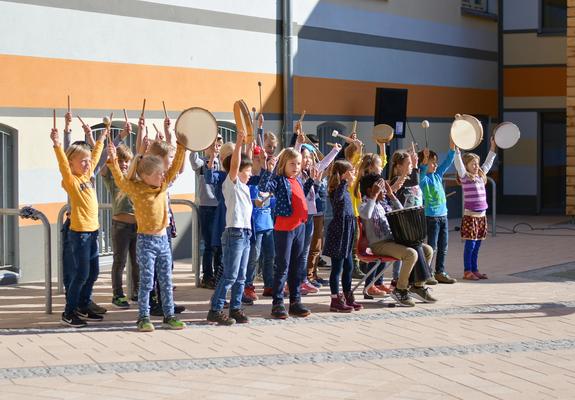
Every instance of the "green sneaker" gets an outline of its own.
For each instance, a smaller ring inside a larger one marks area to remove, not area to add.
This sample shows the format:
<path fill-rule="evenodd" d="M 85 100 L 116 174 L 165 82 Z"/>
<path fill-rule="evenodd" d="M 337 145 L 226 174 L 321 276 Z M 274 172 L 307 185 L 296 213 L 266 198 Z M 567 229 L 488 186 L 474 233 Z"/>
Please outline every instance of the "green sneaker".
<path fill-rule="evenodd" d="M 112 300 L 112 304 L 117 307 L 119 308 L 126 309 L 130 307 L 130 305 L 126 296 L 114 296 Z"/>
<path fill-rule="evenodd" d="M 137 324 L 137 328 L 139 332 L 152 332 L 155 330 L 154 326 L 151 322 L 149 317 L 142 317 L 138 319 Z"/>
<path fill-rule="evenodd" d="M 431 289 L 426 287 L 411 287 L 409 291 L 410 295 L 419 300 L 425 303 L 434 303 L 438 300 L 432 296 L 430 292 Z"/>
<path fill-rule="evenodd" d="M 400 289 L 396 288 L 391 294 L 392 298 L 394 298 L 400 306 L 411 307 L 415 306 L 415 303 L 411 297 L 407 289 Z"/>
<path fill-rule="evenodd" d="M 456 283 L 458 281 L 454 278 L 450 277 L 448 273 L 447 272 L 443 272 L 441 273 L 435 273 L 434 277 L 439 283 L 450 284 Z"/>
<path fill-rule="evenodd" d="M 164 317 L 162 325 L 162 327 L 172 330 L 181 330 L 185 328 L 186 327 L 185 323 L 179 320 L 174 316 L 170 316 L 168 317 Z"/>

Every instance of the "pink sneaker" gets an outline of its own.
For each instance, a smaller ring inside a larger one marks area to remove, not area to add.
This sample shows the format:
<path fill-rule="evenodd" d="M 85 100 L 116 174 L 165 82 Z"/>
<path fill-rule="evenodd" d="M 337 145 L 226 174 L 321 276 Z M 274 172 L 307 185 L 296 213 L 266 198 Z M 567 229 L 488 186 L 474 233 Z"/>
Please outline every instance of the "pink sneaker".
<path fill-rule="evenodd" d="M 302 283 L 300 287 L 301 295 L 314 294 L 315 294 L 319 293 L 319 289 L 314 286 L 308 282 L 307 281 L 303 283 Z"/>

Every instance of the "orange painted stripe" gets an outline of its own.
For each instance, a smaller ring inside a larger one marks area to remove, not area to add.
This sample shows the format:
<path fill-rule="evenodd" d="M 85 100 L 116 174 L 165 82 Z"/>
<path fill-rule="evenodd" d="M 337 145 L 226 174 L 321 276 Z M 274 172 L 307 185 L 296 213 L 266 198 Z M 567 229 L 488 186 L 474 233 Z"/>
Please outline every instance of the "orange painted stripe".
<path fill-rule="evenodd" d="M 294 81 L 295 101 L 294 107 L 297 112 L 304 110 L 311 114 L 330 115 L 373 115 L 375 106 L 375 95 L 377 87 L 397 88 L 408 88 L 408 116 L 443 117 L 452 117 L 457 113 L 462 113 L 497 116 L 497 90 L 487 90 L 479 89 L 385 83 L 318 78 L 296 77 Z"/>
<path fill-rule="evenodd" d="M 514 68 L 504 68 L 504 96 L 507 97 L 566 96 L 566 81 L 567 67 L 514 67 Z"/>
<path fill-rule="evenodd" d="M 36 209 L 44 213 L 51 224 L 56 224 L 58 215 L 61 209 L 66 203 L 45 203 L 41 204 L 33 204 L 32 206 Z M 41 225 L 41 222 L 28 219 L 19 218 L 19 226 L 23 227 L 35 225 Z M 178 194 L 170 196 L 174 199 L 182 199 L 194 201 L 194 194 Z M 172 208 L 175 213 L 190 212 L 190 208 L 187 206 L 180 205 L 176 205 Z M 20 205 L 21 208 L 25 205 Z"/>
<path fill-rule="evenodd" d="M 186 68 L 55 59 L 20 56 L 0 55 L 1 74 L 0 79 L 0 107 L 49 108 L 66 108 L 66 95 L 71 94 L 73 108 L 96 109 L 141 109 L 143 97 L 147 99 L 146 110 L 162 110 L 162 99 L 170 110 L 181 110 L 194 106 L 203 107 L 213 112 L 232 112 L 234 102 L 242 97 L 248 105 L 259 107 L 258 81 L 262 81 L 262 97 L 265 102 L 264 111 L 268 112 L 279 113 L 282 107 L 281 75 Z"/>

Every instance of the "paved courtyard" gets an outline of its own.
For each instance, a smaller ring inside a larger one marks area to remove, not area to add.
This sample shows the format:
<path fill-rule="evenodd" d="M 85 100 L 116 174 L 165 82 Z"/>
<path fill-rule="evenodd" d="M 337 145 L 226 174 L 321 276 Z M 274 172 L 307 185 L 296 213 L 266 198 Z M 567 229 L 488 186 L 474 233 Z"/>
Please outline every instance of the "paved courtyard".
<path fill-rule="evenodd" d="M 269 320 L 270 299 L 261 299 L 246 310 L 253 321 L 247 326 L 215 327 L 204 324 L 211 291 L 193 288 L 191 266 L 183 261 L 175 269 L 176 301 L 188 307 L 181 317 L 190 324 L 187 330 L 175 332 L 160 329 L 148 334 L 135 332 L 136 305 L 125 311 L 112 308 L 109 273 L 102 274 L 95 291 L 95 301 L 110 308 L 103 323 L 94 323 L 80 330 L 64 328 L 58 323 L 64 300 L 61 295 L 54 298 L 54 315 L 43 315 L 44 301 L 41 283 L 0 288 L 0 399 L 294 399 L 298 398 L 339 399 L 575 399 L 575 225 L 568 225 L 565 217 L 535 217 L 506 216 L 498 218 L 498 234 L 496 238 L 489 236 L 480 252 L 480 269 L 489 275 L 489 280 L 436 286 L 433 293 L 441 300 L 435 304 L 417 304 L 415 308 L 389 308 L 377 301 L 360 299 L 365 307 L 364 311 L 344 315 L 329 313 L 329 288 L 323 288 L 320 294 L 303 298 L 314 313 L 307 319 Z M 450 233 L 448 270 L 454 277 L 461 278 L 463 245 L 455 231 Z M 532 230 L 526 225 L 517 226 L 519 233 L 509 231 L 519 222 L 554 229 Z"/>

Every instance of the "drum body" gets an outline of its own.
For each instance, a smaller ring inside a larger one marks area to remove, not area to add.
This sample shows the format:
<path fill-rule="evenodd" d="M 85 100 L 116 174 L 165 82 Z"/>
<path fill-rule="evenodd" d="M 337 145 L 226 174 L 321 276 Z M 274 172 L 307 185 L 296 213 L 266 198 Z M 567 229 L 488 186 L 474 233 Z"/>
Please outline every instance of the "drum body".
<path fill-rule="evenodd" d="M 379 124 L 373 127 L 373 138 L 376 143 L 386 143 L 390 142 L 393 138 L 394 134 L 394 129 L 390 126 L 386 124 Z"/>
<path fill-rule="evenodd" d="M 243 131 L 246 136 L 244 141 L 248 144 L 252 143 L 254 139 L 253 132 L 253 127 L 250 114 L 249 109 L 246 103 L 242 100 L 239 100 L 234 103 L 234 117 L 236 124 L 237 129 Z"/>
<path fill-rule="evenodd" d="M 178 118 L 175 125 L 175 132 L 179 142 L 183 143 L 190 151 L 201 151 L 206 149 L 211 146 L 216 139 L 218 131 L 216 119 L 209 111 L 199 107 L 192 107 L 182 112 Z"/>
<path fill-rule="evenodd" d="M 393 211 L 386 213 L 386 216 L 393 234 L 395 242 L 410 247 L 419 246 L 424 240 L 426 236 L 426 224 L 424 208 L 423 206 L 417 206 Z"/>
<path fill-rule="evenodd" d="M 452 125 L 450 133 L 451 138 L 457 147 L 464 150 L 472 150 L 478 146 L 481 142 L 483 137 L 483 129 L 479 120 L 472 116 L 464 114 L 465 115 L 458 115 Z"/>

